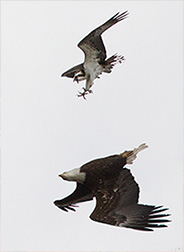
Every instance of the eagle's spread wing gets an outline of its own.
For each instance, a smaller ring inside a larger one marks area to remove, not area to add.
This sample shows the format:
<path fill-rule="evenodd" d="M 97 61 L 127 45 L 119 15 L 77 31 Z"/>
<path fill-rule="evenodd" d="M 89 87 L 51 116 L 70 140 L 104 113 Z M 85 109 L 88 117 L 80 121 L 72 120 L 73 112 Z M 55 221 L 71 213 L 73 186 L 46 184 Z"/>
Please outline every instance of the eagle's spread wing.
<path fill-rule="evenodd" d="M 169 221 L 162 218 L 170 214 L 156 214 L 168 209 L 157 209 L 161 207 L 137 204 L 139 195 L 139 188 L 133 177 L 128 169 L 124 168 L 121 172 L 118 179 L 116 183 L 110 183 L 105 181 L 96 189 L 95 195 L 97 202 L 96 207 L 90 217 L 92 220 L 117 226 L 131 228 L 139 230 L 152 231 L 151 227 L 152 228 L 161 227 L 166 227 L 166 225 L 160 223 L 168 222 Z"/>
<path fill-rule="evenodd" d="M 65 211 L 71 210 L 75 211 L 76 210 L 72 207 L 75 207 L 75 204 L 81 202 L 92 200 L 94 196 L 91 190 L 84 185 L 82 184 L 77 183 L 76 189 L 75 190 L 72 194 L 65 198 L 61 200 L 58 200 L 54 201 L 54 204 L 61 209 Z"/>
<path fill-rule="evenodd" d="M 84 52 L 86 57 L 89 57 L 98 58 L 99 63 L 103 63 L 106 57 L 106 52 L 105 47 L 102 40 L 101 35 L 102 33 L 115 24 L 120 21 L 126 18 L 128 14 L 128 12 L 126 11 L 120 14 L 119 13 L 119 12 L 116 14 L 106 22 L 97 28 L 87 35 L 84 39 L 79 42 L 78 47 Z"/>
<path fill-rule="evenodd" d="M 75 74 L 80 73 L 78 72 L 83 72 L 84 70 L 83 63 L 80 64 L 75 66 L 65 72 L 61 75 L 62 77 L 65 76 L 70 78 L 74 78 Z"/>

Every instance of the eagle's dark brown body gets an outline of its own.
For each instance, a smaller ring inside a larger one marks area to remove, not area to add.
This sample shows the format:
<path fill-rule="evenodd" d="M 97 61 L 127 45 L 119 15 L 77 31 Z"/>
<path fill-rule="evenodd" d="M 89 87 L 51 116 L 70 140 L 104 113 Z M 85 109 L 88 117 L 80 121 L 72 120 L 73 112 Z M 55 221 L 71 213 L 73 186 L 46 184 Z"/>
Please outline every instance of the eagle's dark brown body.
<path fill-rule="evenodd" d="M 153 205 L 146 205 L 138 204 L 139 192 L 139 187 L 129 169 L 123 167 L 127 164 L 131 164 L 136 157 L 136 154 L 147 147 L 144 143 L 137 148 L 132 151 L 126 151 L 119 155 L 115 155 L 104 158 L 97 159 L 89 162 L 80 167 L 69 172 L 66 172 L 60 175 L 63 179 L 71 181 L 77 181 L 77 186 L 75 191 L 67 197 L 61 200 L 57 200 L 54 202 L 56 206 L 65 211 L 74 210 L 75 204 L 85 201 L 92 200 L 95 196 L 96 200 L 96 206 L 90 217 L 92 220 L 104 223 L 121 227 L 124 227 L 147 231 L 152 231 L 152 228 L 162 227 L 166 227 L 166 225 L 161 223 L 169 222 L 169 220 L 164 218 L 170 215 L 159 213 L 168 209 L 160 207 L 162 206 L 157 207 Z"/>
<path fill-rule="evenodd" d="M 123 167 L 126 163 L 126 159 L 119 155 L 114 155 L 109 157 L 98 159 L 97 159 L 86 164 L 81 167 L 80 171 L 86 173 L 86 178 L 84 184 L 92 190 L 94 188 L 95 192 L 103 183 L 103 186 L 107 186 L 109 180 L 111 184 L 113 178 L 115 182 L 119 176 L 120 172 L 121 172 Z"/>

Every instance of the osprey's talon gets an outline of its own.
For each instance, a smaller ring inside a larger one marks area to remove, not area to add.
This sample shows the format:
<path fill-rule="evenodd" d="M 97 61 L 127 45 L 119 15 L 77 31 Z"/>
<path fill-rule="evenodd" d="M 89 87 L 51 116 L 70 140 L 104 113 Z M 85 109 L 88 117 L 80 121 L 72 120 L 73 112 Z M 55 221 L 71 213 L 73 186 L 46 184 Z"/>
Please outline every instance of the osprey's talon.
<path fill-rule="evenodd" d="M 77 84 L 79 84 L 79 83 L 78 79 L 75 79 L 74 77 L 73 82 L 75 82 L 76 80 Z"/>
<path fill-rule="evenodd" d="M 82 96 L 85 100 L 85 95 L 93 92 L 88 90 L 93 86 L 95 78 L 101 78 L 99 77 L 103 72 L 107 73 L 111 73 L 112 70 L 117 63 L 121 63 L 124 59 L 124 57 L 120 55 L 116 54 L 113 55 L 106 60 L 106 49 L 101 36 L 104 32 L 117 23 L 127 18 L 128 14 L 128 11 L 125 11 L 121 13 L 119 12 L 117 13 L 104 23 L 93 30 L 79 42 L 77 46 L 82 50 L 85 55 L 84 62 L 77 65 L 71 68 L 61 75 L 70 78 L 72 78 L 74 82 L 76 81 L 77 83 L 84 80 L 86 81 L 87 90 L 84 90 L 84 93 L 79 93 L 78 97 Z"/>
<path fill-rule="evenodd" d="M 81 96 L 86 100 L 85 94 L 86 95 L 94 92 L 91 90 L 87 90 L 87 89 L 83 87 L 84 92 L 79 92 L 78 97 L 82 97 Z"/>
<path fill-rule="evenodd" d="M 87 94 L 87 92 L 85 91 L 83 92 L 78 92 L 80 93 L 76 96 L 81 97 L 82 97 L 86 100 L 85 94 L 86 96 Z"/>

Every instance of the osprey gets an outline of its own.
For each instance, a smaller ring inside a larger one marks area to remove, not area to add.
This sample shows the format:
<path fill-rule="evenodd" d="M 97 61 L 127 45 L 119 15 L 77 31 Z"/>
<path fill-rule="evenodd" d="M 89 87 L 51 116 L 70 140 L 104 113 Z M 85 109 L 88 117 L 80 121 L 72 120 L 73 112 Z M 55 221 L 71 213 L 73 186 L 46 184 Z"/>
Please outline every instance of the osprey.
<path fill-rule="evenodd" d="M 154 228 L 168 227 L 163 223 L 171 221 L 164 218 L 170 215 L 168 214 L 163 214 L 162 212 L 169 209 L 161 206 L 148 205 L 138 204 L 139 192 L 139 187 L 131 173 L 129 169 L 123 167 L 127 164 L 131 164 L 136 157 L 137 153 L 147 148 L 147 144 L 143 144 L 138 147 L 130 151 L 126 151 L 120 154 L 94 160 L 85 164 L 79 168 L 74 169 L 68 172 L 65 172 L 59 176 L 65 180 L 72 181 L 76 181 L 77 185 L 75 190 L 72 194 L 65 198 L 54 202 L 56 206 L 65 211 L 71 210 L 74 211 L 75 204 L 78 203 L 91 200 L 95 197 L 96 199 L 96 206 L 90 217 L 94 221 L 95 221 L 112 225 L 146 231 L 153 231 Z"/>
<path fill-rule="evenodd" d="M 84 88 L 84 92 L 79 92 L 79 97 L 82 96 L 85 98 L 85 95 L 92 92 L 91 88 L 95 79 L 100 77 L 99 76 L 103 72 L 110 73 L 115 64 L 119 62 L 120 64 L 124 59 L 124 57 L 119 55 L 115 54 L 106 60 L 106 51 L 101 37 L 102 33 L 112 26 L 120 21 L 125 19 L 129 13 L 126 11 L 120 14 L 118 13 L 116 14 L 106 22 L 91 32 L 83 39 L 78 43 L 78 47 L 84 52 L 85 56 L 84 63 L 78 65 L 73 67 L 67 71 L 60 76 L 65 76 L 71 78 L 78 83 L 83 80 L 86 80 L 86 87 Z"/>

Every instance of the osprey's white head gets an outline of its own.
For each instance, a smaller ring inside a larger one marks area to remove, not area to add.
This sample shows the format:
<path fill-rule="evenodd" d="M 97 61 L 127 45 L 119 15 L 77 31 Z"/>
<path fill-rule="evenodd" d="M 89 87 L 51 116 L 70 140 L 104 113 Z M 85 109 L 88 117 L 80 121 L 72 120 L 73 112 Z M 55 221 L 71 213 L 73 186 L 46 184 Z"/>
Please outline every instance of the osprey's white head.
<path fill-rule="evenodd" d="M 79 183 L 83 183 L 85 180 L 86 174 L 84 172 L 80 172 L 80 168 L 76 168 L 68 172 L 65 172 L 59 175 L 59 177 L 63 178 L 64 180 L 71 181 L 75 181 Z"/>

